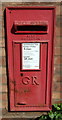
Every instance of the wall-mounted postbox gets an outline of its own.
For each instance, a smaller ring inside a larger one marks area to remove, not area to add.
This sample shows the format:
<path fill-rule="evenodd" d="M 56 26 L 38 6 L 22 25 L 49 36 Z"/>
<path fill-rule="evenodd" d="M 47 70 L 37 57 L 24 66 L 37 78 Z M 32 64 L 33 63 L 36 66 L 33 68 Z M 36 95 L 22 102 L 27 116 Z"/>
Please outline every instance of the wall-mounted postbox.
<path fill-rule="evenodd" d="M 51 109 L 51 96 L 52 78 L 52 74 L 53 54 L 53 48 L 54 34 L 55 12 L 55 8 L 53 7 L 10 7 L 6 8 L 6 23 L 7 39 L 7 43 L 8 61 L 8 66 L 9 84 L 9 93 L 10 107 L 10 111 L 45 111 L 43 110 L 47 111 Z"/>

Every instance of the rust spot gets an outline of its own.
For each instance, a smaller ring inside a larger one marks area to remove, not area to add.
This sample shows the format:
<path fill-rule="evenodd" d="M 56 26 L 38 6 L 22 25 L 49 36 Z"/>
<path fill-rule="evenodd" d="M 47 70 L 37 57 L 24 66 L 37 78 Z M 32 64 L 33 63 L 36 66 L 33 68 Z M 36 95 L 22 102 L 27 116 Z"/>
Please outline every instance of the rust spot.
<path fill-rule="evenodd" d="M 16 84 L 16 82 L 15 81 L 11 81 L 11 83 Z"/>
<path fill-rule="evenodd" d="M 19 92 L 19 91 L 15 89 L 15 92 Z"/>
<path fill-rule="evenodd" d="M 28 89 L 24 89 L 24 93 L 27 93 L 31 91 L 29 88 Z"/>

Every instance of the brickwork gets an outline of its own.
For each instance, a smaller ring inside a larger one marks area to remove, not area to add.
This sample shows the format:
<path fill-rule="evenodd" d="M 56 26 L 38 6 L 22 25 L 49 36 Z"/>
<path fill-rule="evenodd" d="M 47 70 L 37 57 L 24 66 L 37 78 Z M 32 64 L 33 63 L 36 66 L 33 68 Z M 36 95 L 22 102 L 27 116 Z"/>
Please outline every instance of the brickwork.
<path fill-rule="evenodd" d="M 2 105 L 2 114 L 3 118 L 22 118 L 20 117 L 25 118 L 36 118 L 36 117 L 41 115 L 43 113 L 41 112 L 21 112 L 23 113 L 17 112 L 16 113 L 14 112 L 15 113 L 9 112 L 8 111 L 8 96 L 7 81 L 9 80 L 7 80 L 6 59 L 5 43 L 5 35 L 4 20 L 4 11 L 7 6 L 27 6 L 25 5 L 31 6 L 35 6 L 33 5 L 40 6 L 56 6 L 56 18 L 55 33 L 54 49 L 54 74 L 53 79 L 52 100 L 53 105 L 54 103 L 58 103 L 62 102 L 62 73 L 61 75 L 62 71 L 62 40 L 60 43 L 60 41 L 62 37 L 62 26 L 61 21 L 62 23 L 61 19 L 62 21 L 62 3 L 55 2 L 53 3 L 48 2 L 46 3 L 23 3 L 17 2 L 19 3 L 13 2 L 14 3 L 8 2 L 3 2 L 1 6 L 0 4 L 0 23 L 2 26 L 2 30 L 0 25 L 0 88 L 3 88 L 1 89 L 3 90 L 0 89 L 0 99 L 2 94 L 2 104 L 0 101 L 0 109 L 1 107 L 1 103 Z M 1 47 L 2 49 L 2 55 L 1 52 Z M 1 82 L 1 77 L 2 79 L 2 85 Z M 2 67 L 2 71 L 1 73 L 1 68 Z M 2 62 L 2 66 L 1 66 L 1 62 Z M 2 9 L 1 7 L 2 5 Z M 1 19 L 2 17 L 2 21 Z M 2 73 L 2 77 L 1 76 Z"/>

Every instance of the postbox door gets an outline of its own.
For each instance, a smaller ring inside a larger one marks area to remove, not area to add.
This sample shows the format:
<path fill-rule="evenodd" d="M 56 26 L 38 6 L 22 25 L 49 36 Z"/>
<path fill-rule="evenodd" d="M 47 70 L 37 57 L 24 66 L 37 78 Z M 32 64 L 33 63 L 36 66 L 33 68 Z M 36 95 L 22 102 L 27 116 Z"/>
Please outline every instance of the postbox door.
<path fill-rule="evenodd" d="M 15 106 L 40 106 L 40 107 L 45 105 L 46 103 L 46 91 L 47 75 L 46 77 L 47 73 L 47 56 L 48 58 L 47 53 L 48 55 L 47 50 L 47 43 L 20 43 L 14 42 L 13 45 L 14 62 L 14 83 L 15 81 L 14 89 L 15 93 L 14 94 L 15 102 Z M 27 51 L 25 46 L 26 46 L 29 45 L 28 50 L 28 57 L 26 58 L 27 53 L 26 53 Z M 31 62 L 29 59 L 27 62 L 26 61 L 27 58 L 28 60 L 30 55 L 31 57 L 32 55 Z M 33 51 L 31 50 L 29 49 L 31 49 L 34 44 L 35 50 L 33 47 Z M 34 63 L 32 64 L 32 59 L 34 59 Z M 30 67 L 27 67 L 27 65 L 31 65 Z M 37 48 L 37 53 L 35 52 L 36 50 Z M 35 54 L 35 60 L 34 58 L 33 54 L 34 56 Z M 25 57 L 25 62 L 23 58 Z M 25 51 L 22 50 L 25 49 Z M 37 55 L 38 59 L 36 57 Z M 39 58 L 39 62 L 38 60 Z M 35 63 L 36 61 L 36 65 Z M 24 66 L 25 64 L 25 68 Z"/>

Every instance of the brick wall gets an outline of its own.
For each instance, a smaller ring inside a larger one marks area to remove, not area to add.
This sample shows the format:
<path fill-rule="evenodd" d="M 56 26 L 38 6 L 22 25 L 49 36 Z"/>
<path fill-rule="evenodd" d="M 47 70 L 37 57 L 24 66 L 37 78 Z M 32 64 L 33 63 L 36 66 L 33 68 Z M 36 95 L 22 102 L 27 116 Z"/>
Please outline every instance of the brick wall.
<path fill-rule="evenodd" d="M 7 6 L 26 6 L 24 5 L 32 6 L 36 5 L 37 6 L 56 6 L 56 18 L 55 33 L 54 51 L 54 69 L 53 84 L 52 100 L 52 104 L 57 103 L 58 103 L 62 102 L 62 82 L 61 78 L 62 80 L 62 75 L 59 74 L 62 73 L 62 40 L 60 43 L 60 41 L 62 37 L 62 22 L 61 24 L 62 20 L 61 22 L 62 18 L 62 3 L 58 2 L 50 3 L 51 2 L 43 3 L 44 2 L 40 3 L 27 3 L 29 2 L 25 3 L 23 3 L 17 2 L 19 3 L 13 2 L 14 3 L 8 2 L 4 2 L 1 4 L 0 2 L 0 111 L 2 106 L 2 117 L 5 118 L 34 118 L 41 115 L 43 113 L 41 112 L 16 112 L 17 113 L 13 112 L 8 112 L 8 96 L 7 81 L 6 63 L 6 58 L 5 43 L 5 36 L 4 21 L 4 11 Z M 2 97 L 2 103 L 1 100 L 1 95 Z M 2 80 L 2 85 L 1 82 L 1 78 Z M 1 50 L 2 48 L 2 52 L 1 54 Z M 2 67 L 2 71 L 1 73 L 1 69 Z M 2 91 L 1 89 L 2 87 Z"/>

